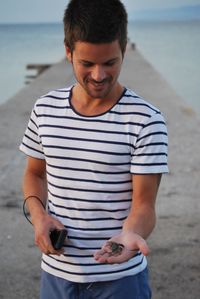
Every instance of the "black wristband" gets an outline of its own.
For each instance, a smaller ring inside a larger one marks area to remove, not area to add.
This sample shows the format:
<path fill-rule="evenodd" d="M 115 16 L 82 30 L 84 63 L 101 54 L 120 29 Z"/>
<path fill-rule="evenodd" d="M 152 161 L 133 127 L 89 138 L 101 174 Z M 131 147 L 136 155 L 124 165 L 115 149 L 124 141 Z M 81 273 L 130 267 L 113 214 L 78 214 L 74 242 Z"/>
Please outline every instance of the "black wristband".
<path fill-rule="evenodd" d="M 26 203 L 28 199 L 32 197 L 33 198 L 37 199 L 43 207 L 45 209 L 46 209 L 45 206 L 39 197 L 34 195 L 31 195 L 29 196 L 24 199 L 23 206 L 23 212 L 25 217 L 28 221 L 30 223 L 33 225 L 29 218 L 28 218 L 27 214 L 25 210 Z"/>

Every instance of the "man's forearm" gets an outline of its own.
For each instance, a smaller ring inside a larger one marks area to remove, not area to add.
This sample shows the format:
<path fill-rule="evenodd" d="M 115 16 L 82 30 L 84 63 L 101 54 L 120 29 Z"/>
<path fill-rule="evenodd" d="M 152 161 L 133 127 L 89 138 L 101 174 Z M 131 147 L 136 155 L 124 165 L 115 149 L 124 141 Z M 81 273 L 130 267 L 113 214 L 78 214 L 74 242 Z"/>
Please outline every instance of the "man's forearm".
<path fill-rule="evenodd" d="M 131 211 L 130 213 L 126 219 L 123 225 L 123 232 L 128 232 L 128 231 L 136 233 L 142 237 L 142 238 L 147 239 L 153 230 L 155 226 L 156 220 L 155 209 L 151 207 L 141 206 L 139 210 L 137 211 Z"/>
<path fill-rule="evenodd" d="M 37 216 L 41 215 L 45 213 L 44 207 L 42 206 L 46 206 L 47 192 L 46 181 L 46 177 L 39 176 L 33 173 L 29 172 L 25 172 L 23 183 L 23 187 L 24 199 L 28 198 L 26 204 L 30 213 L 32 220 Z M 41 201 L 41 203 L 39 202 L 38 197 Z M 37 198 L 33 197 L 36 196 Z"/>

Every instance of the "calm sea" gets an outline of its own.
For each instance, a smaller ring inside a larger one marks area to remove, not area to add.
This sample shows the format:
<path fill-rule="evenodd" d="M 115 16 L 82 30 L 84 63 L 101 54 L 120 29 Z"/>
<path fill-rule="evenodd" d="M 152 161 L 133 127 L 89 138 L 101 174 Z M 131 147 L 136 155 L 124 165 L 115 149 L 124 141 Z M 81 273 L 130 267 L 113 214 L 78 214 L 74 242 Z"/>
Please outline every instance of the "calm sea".
<path fill-rule="evenodd" d="M 200 113 L 200 82 L 199 84 L 200 76 L 200 21 L 179 21 L 175 22 L 139 22 L 130 24 L 129 33 L 130 39 L 136 42 L 138 48 L 142 53 L 151 63 L 167 80 L 170 84 L 182 98 L 184 98 L 185 102 L 199 113 Z"/>
<path fill-rule="evenodd" d="M 185 22 L 130 22 L 129 27 L 129 36 L 131 41 L 136 43 L 137 47 L 142 53 L 151 63 L 167 80 L 174 88 L 178 94 L 182 96 L 188 104 L 200 113 L 200 86 L 199 82 L 200 74 L 200 36 L 199 32 L 200 26 L 200 21 L 189 21 Z M 27 25 L 0 25 L 0 103 L 3 103 L 25 85 L 25 76 L 32 73 L 26 70 L 27 63 L 53 63 L 57 62 L 64 57 L 63 38 L 63 31 L 62 24 L 40 24 L 34 25 L 31 24 Z"/>
<path fill-rule="evenodd" d="M 61 24 L 21 24 L 19 25 L 0 25 L 0 103 L 3 103 L 25 85 L 25 76 L 35 74 L 36 72 L 26 70 L 26 65 L 34 63 L 56 63 L 64 57 L 63 38 L 63 30 Z"/>

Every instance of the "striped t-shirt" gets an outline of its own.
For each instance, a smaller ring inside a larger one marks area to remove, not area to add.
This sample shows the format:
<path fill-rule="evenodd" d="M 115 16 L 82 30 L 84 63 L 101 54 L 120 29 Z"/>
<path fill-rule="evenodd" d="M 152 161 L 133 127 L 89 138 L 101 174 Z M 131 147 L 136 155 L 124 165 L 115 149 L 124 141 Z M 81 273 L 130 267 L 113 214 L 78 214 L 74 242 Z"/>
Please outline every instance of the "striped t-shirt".
<path fill-rule="evenodd" d="M 159 110 L 139 97 L 129 89 L 125 89 L 117 103 L 108 111 L 97 116 L 83 116 L 76 112 L 71 105 L 72 86 L 68 88 L 53 91 L 38 99 L 33 109 L 20 149 L 29 156 L 46 160 L 48 188 L 48 205 L 49 213 L 59 219 L 64 225 L 68 231 L 68 241 L 65 247 L 65 253 L 60 256 L 42 254 L 42 269 L 54 275 L 74 282 L 87 282 L 113 280 L 121 278 L 125 276 L 137 274 L 145 268 L 147 263 L 146 259 L 140 252 L 134 257 L 125 263 L 112 265 L 108 264 L 101 264 L 94 260 L 93 255 L 108 239 L 120 233 L 125 219 L 129 213 L 132 197 L 132 174 L 139 174 L 162 173 L 168 172 L 167 161 L 167 134 L 165 122 Z"/>

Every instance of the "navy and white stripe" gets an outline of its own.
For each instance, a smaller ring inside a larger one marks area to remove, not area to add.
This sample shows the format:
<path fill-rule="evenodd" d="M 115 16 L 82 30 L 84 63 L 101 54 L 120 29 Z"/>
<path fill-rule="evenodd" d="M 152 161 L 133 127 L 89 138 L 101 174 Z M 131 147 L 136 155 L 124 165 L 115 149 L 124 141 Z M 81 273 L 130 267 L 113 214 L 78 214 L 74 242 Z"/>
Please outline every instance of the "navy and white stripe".
<path fill-rule="evenodd" d="M 94 251 L 100 248 L 106 240 L 120 232 L 124 221 L 129 213 L 132 195 L 132 174 L 163 173 L 168 171 L 167 164 L 167 133 L 164 120 L 159 110 L 139 97 L 130 90 L 126 89 L 116 105 L 105 113 L 98 116 L 88 117 L 77 114 L 70 103 L 72 87 L 66 89 L 53 91 L 37 100 L 31 115 L 29 123 L 20 148 L 26 154 L 33 157 L 46 160 L 48 187 L 48 204 L 49 212 L 60 220 L 68 230 L 68 242 L 65 248 L 65 255 L 59 257 L 43 255 L 42 268 L 52 274 L 72 281 L 87 282 L 118 279 L 124 276 L 135 274 L 143 270 L 146 266 L 146 260 L 141 253 L 125 263 L 118 265 L 99 264 L 93 258 Z"/>

